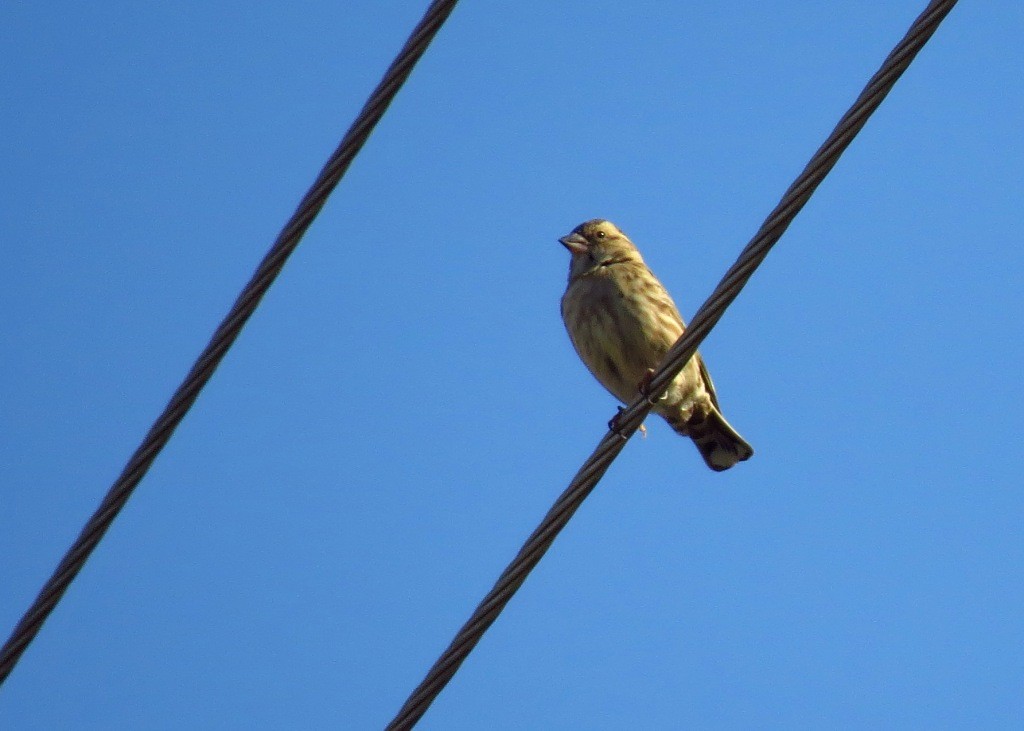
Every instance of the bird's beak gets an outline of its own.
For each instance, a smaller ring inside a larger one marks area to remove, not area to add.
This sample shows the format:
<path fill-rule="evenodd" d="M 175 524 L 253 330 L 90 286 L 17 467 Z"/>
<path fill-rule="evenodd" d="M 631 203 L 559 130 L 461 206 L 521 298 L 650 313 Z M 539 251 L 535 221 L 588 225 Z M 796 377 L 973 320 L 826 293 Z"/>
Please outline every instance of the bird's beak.
<path fill-rule="evenodd" d="M 578 233 L 574 232 L 558 239 L 558 241 L 568 249 L 572 254 L 582 254 L 587 252 L 588 248 L 588 242 L 583 236 Z"/>

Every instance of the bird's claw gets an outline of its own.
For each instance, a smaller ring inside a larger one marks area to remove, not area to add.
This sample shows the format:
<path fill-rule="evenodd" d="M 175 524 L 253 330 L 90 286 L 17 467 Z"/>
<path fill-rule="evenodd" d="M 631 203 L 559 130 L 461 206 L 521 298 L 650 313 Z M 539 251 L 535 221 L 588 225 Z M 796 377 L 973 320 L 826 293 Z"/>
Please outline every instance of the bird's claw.
<path fill-rule="evenodd" d="M 625 441 L 628 438 L 623 434 L 620 422 L 621 417 L 625 407 L 619 406 L 617 408 L 617 413 L 608 423 L 608 427 L 609 431 L 615 434 Z"/>
<path fill-rule="evenodd" d="M 653 395 L 650 390 L 650 386 L 652 378 L 655 372 L 654 369 L 648 368 L 638 384 L 638 391 L 651 406 L 657 406 L 656 400 L 652 398 Z M 663 399 L 664 395 L 659 400 Z"/>
<path fill-rule="evenodd" d="M 623 432 L 620 420 L 625 408 L 619 405 L 617 413 L 608 423 L 608 427 L 610 431 L 620 437 L 621 439 L 626 440 L 627 438 Z M 641 424 L 638 428 L 643 438 L 646 438 L 647 431 L 645 425 Z"/>

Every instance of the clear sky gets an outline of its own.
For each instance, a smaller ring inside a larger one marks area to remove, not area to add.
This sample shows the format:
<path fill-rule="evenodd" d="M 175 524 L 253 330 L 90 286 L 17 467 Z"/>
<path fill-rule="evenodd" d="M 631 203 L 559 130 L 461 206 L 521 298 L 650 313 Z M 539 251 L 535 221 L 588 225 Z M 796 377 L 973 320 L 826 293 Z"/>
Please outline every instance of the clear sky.
<path fill-rule="evenodd" d="M 439 36 L 188 417 L 0 693 L 3 729 L 379 728 L 390 719 L 603 434 L 615 403 L 577 361 L 558 315 L 568 256 L 555 239 L 589 217 L 611 218 L 633 238 L 689 318 L 926 2 L 463 2 Z M 626 450 L 422 722 L 422 729 L 639 728 L 1019 728 L 1024 721 L 1024 542 L 1022 337 L 1024 190 L 1024 6 L 1017 0 L 990 0 L 956 8 L 702 347 L 728 418 L 757 449 L 755 458 L 722 475 L 707 471 L 694 448 L 656 419 Z M 426 1 L 367 0 L 341 3 L 5 3 L 1 6 L 0 267 L 0 632 L 6 638 L 177 385 L 426 6 Z"/>

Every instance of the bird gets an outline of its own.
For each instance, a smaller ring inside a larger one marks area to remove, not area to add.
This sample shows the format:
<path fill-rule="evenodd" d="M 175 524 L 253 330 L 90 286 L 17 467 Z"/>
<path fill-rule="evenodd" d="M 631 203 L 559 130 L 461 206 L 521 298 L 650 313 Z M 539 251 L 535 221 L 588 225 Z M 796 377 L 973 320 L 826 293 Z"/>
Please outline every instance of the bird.
<path fill-rule="evenodd" d="M 603 219 L 590 219 L 557 240 L 571 253 L 567 286 L 561 301 L 561 315 L 571 341 L 581 360 L 598 382 L 622 403 L 628 404 L 645 391 L 654 369 L 685 330 L 685 323 L 666 289 L 646 264 L 637 247 L 615 224 Z M 720 472 L 752 457 L 753 449 L 723 416 L 713 383 L 701 355 L 697 352 L 658 399 L 650 399 L 655 413 L 661 416 L 676 433 L 691 438 L 709 468 Z M 616 431 L 616 418 L 609 425 Z"/>

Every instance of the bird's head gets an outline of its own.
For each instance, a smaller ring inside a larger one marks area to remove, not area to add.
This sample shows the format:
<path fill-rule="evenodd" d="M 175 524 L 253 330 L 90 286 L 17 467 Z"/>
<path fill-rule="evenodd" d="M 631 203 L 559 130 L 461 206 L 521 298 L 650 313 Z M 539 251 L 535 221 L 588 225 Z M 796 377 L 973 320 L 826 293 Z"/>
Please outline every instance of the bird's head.
<path fill-rule="evenodd" d="M 643 262 L 642 258 L 633 243 L 611 222 L 601 219 L 592 219 L 581 224 L 568 234 L 557 240 L 571 252 L 570 279 L 622 262 Z"/>

